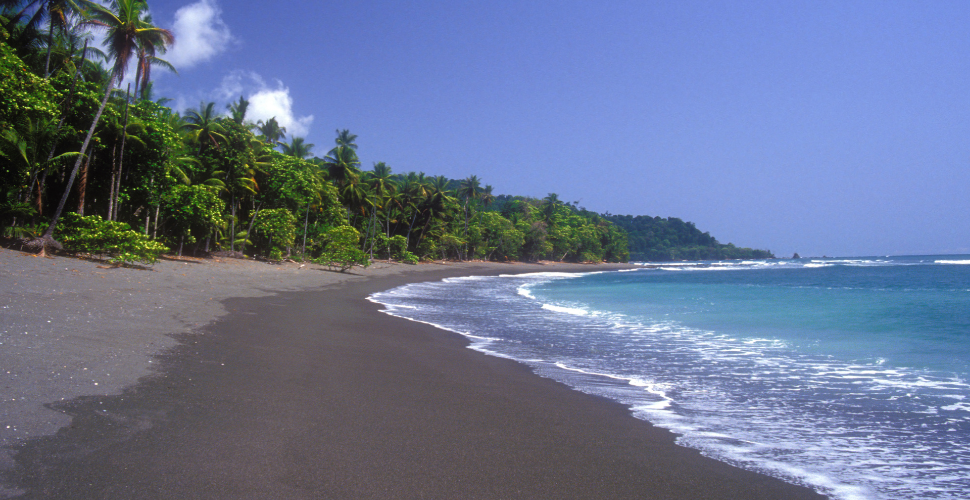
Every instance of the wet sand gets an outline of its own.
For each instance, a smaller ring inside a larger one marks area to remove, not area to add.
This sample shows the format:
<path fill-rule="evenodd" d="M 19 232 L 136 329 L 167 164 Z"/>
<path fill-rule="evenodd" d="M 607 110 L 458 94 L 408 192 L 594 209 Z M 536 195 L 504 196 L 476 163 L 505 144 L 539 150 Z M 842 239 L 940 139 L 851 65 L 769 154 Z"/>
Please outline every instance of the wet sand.
<path fill-rule="evenodd" d="M 275 266 L 249 262 L 163 262 L 152 271 L 98 268 L 94 263 L 65 259 L 38 259 L 0 249 L 0 280 L 4 281 L 0 332 L 34 324 L 38 341 L 7 350 L 12 333 L 0 333 L 0 364 L 20 360 L 16 378 L 5 374 L 2 418 L 28 427 L 46 419 L 30 436 L 3 434 L 11 457 L 2 474 L 10 494 L 23 493 L 23 498 L 819 498 L 812 491 L 715 461 L 674 444 L 674 435 L 633 418 L 625 407 L 536 376 L 523 365 L 471 351 L 461 336 L 379 313 L 380 306 L 364 300 L 368 294 L 403 284 L 460 275 L 584 269 L 589 267 L 486 264 L 402 266 L 381 264 L 353 276 L 294 265 Z M 84 377 L 92 367 L 112 371 L 111 382 L 94 390 Z M 61 378 L 47 375 L 56 362 L 65 367 Z M 28 270 L 41 278 L 20 281 Z M 82 322 L 86 312 L 92 312 L 91 324 Z M 21 403 L 7 404 L 23 392 Z"/>

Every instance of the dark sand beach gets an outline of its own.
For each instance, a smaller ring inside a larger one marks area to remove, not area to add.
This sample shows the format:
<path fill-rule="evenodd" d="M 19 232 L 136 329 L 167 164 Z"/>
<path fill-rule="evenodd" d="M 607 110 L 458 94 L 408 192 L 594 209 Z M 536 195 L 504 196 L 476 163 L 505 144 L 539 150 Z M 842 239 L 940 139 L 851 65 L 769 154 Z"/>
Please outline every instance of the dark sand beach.
<path fill-rule="evenodd" d="M 763 499 L 822 498 L 810 490 L 721 463 L 674 444 L 673 434 L 632 417 L 625 407 L 534 375 L 524 365 L 472 351 L 461 336 L 380 313 L 380 306 L 366 301 L 368 294 L 410 282 L 436 280 L 449 276 L 585 269 L 589 266 L 482 264 L 376 265 L 349 276 L 294 264 L 279 266 L 248 262 L 162 262 L 152 270 L 100 269 L 96 263 L 61 258 L 39 259 L 0 249 L 4 301 L 0 361 L 17 365 L 3 383 L 2 418 L 32 432 L 1 434 L 7 453 L 1 472 L 7 496 L 30 498 L 655 498 Z M 89 370 L 114 370 L 107 386 L 76 382 Z M 11 340 L 19 327 L 32 342 Z M 94 327 L 80 320 L 90 311 Z"/>

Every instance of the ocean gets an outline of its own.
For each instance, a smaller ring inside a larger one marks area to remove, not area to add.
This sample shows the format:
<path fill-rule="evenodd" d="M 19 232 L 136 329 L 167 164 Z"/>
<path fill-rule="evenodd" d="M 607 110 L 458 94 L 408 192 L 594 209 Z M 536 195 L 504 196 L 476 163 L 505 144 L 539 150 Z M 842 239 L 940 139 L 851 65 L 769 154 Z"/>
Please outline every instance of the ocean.
<path fill-rule="evenodd" d="M 629 406 L 635 416 L 679 434 L 678 443 L 731 464 L 811 487 L 836 499 L 962 499 L 970 497 L 970 256 L 885 257 L 643 264 L 639 269 L 618 272 L 558 273 L 459 278 L 407 285 L 370 296 L 388 313 L 466 335 L 473 349 L 525 363 L 537 373 L 587 393 L 604 396 Z"/>

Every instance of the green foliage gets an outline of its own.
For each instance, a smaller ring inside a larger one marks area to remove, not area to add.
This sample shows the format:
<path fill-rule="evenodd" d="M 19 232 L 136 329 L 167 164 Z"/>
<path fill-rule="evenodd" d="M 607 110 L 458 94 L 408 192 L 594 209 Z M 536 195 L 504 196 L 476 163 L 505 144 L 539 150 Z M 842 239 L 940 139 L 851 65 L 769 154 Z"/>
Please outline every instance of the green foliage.
<path fill-rule="evenodd" d="M 294 247 L 311 255 L 342 270 L 369 263 L 364 252 L 413 264 L 420 258 L 438 258 L 506 260 L 624 261 L 629 257 L 626 232 L 597 214 L 573 207 L 552 194 L 543 199 L 492 195 L 492 188 L 473 175 L 461 181 L 420 173 L 394 174 L 384 162 L 376 162 L 372 171 L 361 172 L 355 134 L 338 129 L 334 148 L 318 159 L 300 137 L 290 139 L 287 156 L 275 150 L 284 132 L 274 118 L 260 124 L 262 136 L 256 137 L 245 119 L 247 103 L 244 98 L 230 106 L 231 117 L 220 116 L 215 103 L 204 103 L 184 116 L 149 99 L 125 99 L 121 91 L 112 94 L 99 121 L 95 121 L 110 74 L 91 61 L 82 69 L 83 78 L 74 79 L 77 51 L 62 52 L 49 79 L 30 71 L 47 55 L 42 43 L 0 43 L 0 191 L 6 194 L 7 205 L 0 207 L 0 223 L 17 223 L 4 234 L 30 233 L 23 220 L 37 221 L 54 210 L 65 189 L 69 194 L 67 210 L 106 214 L 112 202 L 112 215 L 182 250 L 183 244 L 222 242 L 277 259 L 290 255 Z M 147 26 L 142 3 L 124 2 L 107 10 L 119 10 L 114 18 L 100 6 L 91 12 L 106 25 L 115 77 L 129 67 L 122 59 L 138 57 L 141 71 L 161 62 L 144 58 L 152 47 L 162 49 L 171 42 L 168 32 Z M 75 189 L 65 185 L 67 159 L 77 159 L 85 137 L 91 137 Z M 92 122 L 99 123 L 92 137 L 87 134 Z M 67 40 L 54 40 L 56 47 L 66 47 Z M 147 82 L 147 73 L 140 73 L 142 86 Z M 124 27 L 146 27 L 135 33 Z"/>
<path fill-rule="evenodd" d="M 732 244 L 721 244 L 707 232 L 703 233 L 695 227 L 694 223 L 672 217 L 666 219 L 658 217 L 621 215 L 607 215 L 606 218 L 629 233 L 629 258 L 639 261 L 710 260 L 735 259 L 756 259 L 775 258 L 771 251 L 737 247 Z"/>
<path fill-rule="evenodd" d="M 167 247 L 156 241 L 152 241 L 148 236 L 133 230 L 124 222 L 106 221 L 96 215 L 83 217 L 73 213 L 66 213 L 59 221 L 61 242 L 65 250 L 76 253 L 84 253 L 101 256 L 110 256 L 113 263 L 128 263 L 141 262 L 149 264 L 155 263 L 160 255 L 168 251 Z"/>
<path fill-rule="evenodd" d="M 481 258 L 488 260 L 494 259 L 504 261 L 517 259 L 525 242 L 525 234 L 510 221 L 496 212 L 485 212 L 480 215 L 480 223 L 469 229 L 469 238 L 474 240 L 474 254 Z"/>
<path fill-rule="evenodd" d="M 366 254 L 359 248 L 360 234 L 354 227 L 344 225 L 331 228 L 326 231 L 323 238 L 323 250 L 320 256 L 313 262 L 333 268 L 339 268 L 343 272 L 355 265 L 368 266 L 370 262 Z"/>
<path fill-rule="evenodd" d="M 271 160 L 265 164 L 261 178 L 264 179 L 260 184 L 262 199 L 276 207 L 286 207 L 294 211 L 305 209 L 308 204 L 315 203 L 319 200 L 324 182 L 321 177 L 317 166 L 303 159 L 272 152 L 270 156 Z"/>
<path fill-rule="evenodd" d="M 438 244 L 436 240 L 431 238 L 423 238 L 417 246 L 415 254 L 421 259 L 427 260 L 432 259 L 437 255 L 438 249 Z"/>
<path fill-rule="evenodd" d="M 442 259 L 446 259 L 453 256 L 458 257 L 460 249 L 465 245 L 465 241 L 456 235 L 454 234 L 443 234 L 439 239 L 438 250 L 440 251 Z"/>
<path fill-rule="evenodd" d="M 390 250 L 390 258 L 399 259 L 407 250 L 407 243 L 406 238 L 402 235 L 395 235 L 390 238 L 387 243 Z"/>
<path fill-rule="evenodd" d="M 256 217 L 253 226 L 255 232 L 266 238 L 270 253 L 270 258 L 274 260 L 282 260 L 282 251 L 293 246 L 296 233 L 296 217 L 285 208 L 269 209 L 261 210 Z M 275 254 L 279 258 L 272 258 Z"/>
<path fill-rule="evenodd" d="M 11 128 L 18 128 L 28 120 L 55 120 L 58 115 L 56 102 L 59 96 L 48 80 L 36 75 L 29 70 L 27 66 L 13 51 L 7 43 L 0 41 L 0 130 L 5 130 Z"/>
<path fill-rule="evenodd" d="M 163 196 L 162 203 L 169 217 L 174 223 L 177 233 L 181 235 L 188 235 L 194 227 L 197 233 L 207 234 L 220 225 L 223 203 L 212 189 L 206 186 L 197 186 L 174 185 L 169 192 Z"/>
<path fill-rule="evenodd" d="M 407 250 L 407 239 L 402 235 L 396 235 L 387 240 L 387 245 L 390 250 L 390 258 L 394 259 L 400 262 L 408 264 L 417 264 L 419 260 L 417 256 Z"/>

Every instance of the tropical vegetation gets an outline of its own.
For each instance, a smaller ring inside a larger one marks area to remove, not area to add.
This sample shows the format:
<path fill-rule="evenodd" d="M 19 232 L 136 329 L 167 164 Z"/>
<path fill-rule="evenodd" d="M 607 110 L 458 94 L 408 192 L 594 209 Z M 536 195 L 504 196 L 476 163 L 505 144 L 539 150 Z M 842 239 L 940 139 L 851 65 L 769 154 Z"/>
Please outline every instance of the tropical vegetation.
<path fill-rule="evenodd" d="M 358 136 L 346 129 L 337 130 L 333 145 L 321 147 L 291 134 L 274 118 L 254 122 L 247 117 L 249 102 L 242 96 L 223 110 L 211 101 L 180 113 L 153 96 L 152 68 L 176 71 L 163 57 L 174 40 L 172 33 L 153 24 L 146 0 L 47 0 L 0 0 L 0 224 L 8 241 L 15 239 L 32 251 L 63 250 L 108 256 L 119 261 L 154 261 L 161 251 L 199 256 L 222 251 L 225 255 L 313 261 L 342 270 L 383 258 L 413 263 L 423 259 L 551 260 L 577 262 L 625 262 L 630 258 L 625 222 L 561 202 L 555 193 L 542 198 L 498 195 L 476 175 L 456 180 L 417 172 L 396 172 L 382 161 L 365 170 L 358 156 Z M 119 88 L 131 66 L 134 70 L 134 87 Z M 100 37 L 104 52 L 93 48 Z"/>

